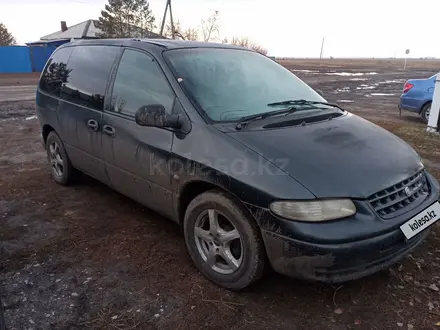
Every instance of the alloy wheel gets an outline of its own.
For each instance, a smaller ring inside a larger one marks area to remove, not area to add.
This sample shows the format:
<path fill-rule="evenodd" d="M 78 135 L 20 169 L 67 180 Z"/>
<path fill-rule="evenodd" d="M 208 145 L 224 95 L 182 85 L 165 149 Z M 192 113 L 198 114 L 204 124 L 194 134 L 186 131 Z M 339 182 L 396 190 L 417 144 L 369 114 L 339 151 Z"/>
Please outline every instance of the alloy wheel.
<path fill-rule="evenodd" d="M 61 155 L 60 148 L 57 142 L 54 141 L 50 143 L 49 148 L 49 158 L 51 166 L 53 171 L 56 176 L 60 177 L 63 175 L 64 167 L 64 162 Z"/>
<path fill-rule="evenodd" d="M 241 266 L 243 259 L 243 243 L 239 231 L 227 217 L 218 211 L 210 208 L 202 213 L 195 222 L 194 233 L 195 242 L 199 253 L 203 260 L 215 271 L 222 274 L 229 274 L 233 273 Z"/>

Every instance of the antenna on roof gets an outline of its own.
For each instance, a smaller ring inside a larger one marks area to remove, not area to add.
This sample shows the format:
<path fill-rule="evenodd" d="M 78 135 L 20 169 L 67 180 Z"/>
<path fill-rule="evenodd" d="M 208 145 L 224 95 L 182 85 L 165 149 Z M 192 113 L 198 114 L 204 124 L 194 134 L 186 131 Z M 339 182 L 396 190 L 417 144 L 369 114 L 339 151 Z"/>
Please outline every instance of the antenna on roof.
<path fill-rule="evenodd" d="M 163 18 L 161 26 L 160 34 L 163 38 L 163 34 L 165 23 L 167 12 L 169 7 L 170 12 L 171 30 L 172 35 L 172 39 L 175 39 L 175 31 L 173 19 L 171 3 L 171 0 L 167 0 Z"/>

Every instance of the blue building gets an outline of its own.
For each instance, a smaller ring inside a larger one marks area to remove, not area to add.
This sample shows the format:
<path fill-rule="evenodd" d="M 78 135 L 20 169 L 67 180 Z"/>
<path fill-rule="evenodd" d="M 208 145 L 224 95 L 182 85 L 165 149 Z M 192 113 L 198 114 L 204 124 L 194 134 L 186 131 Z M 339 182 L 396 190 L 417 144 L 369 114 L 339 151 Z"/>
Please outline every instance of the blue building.
<path fill-rule="evenodd" d="M 75 39 L 95 39 L 100 38 L 101 29 L 99 27 L 99 21 L 97 20 L 89 19 L 89 20 L 79 23 L 68 28 L 65 21 L 61 21 L 60 24 L 61 29 L 58 31 L 42 37 L 39 41 L 28 43 L 27 44 L 30 48 L 32 71 L 41 72 L 43 69 L 46 62 L 49 58 L 54 50 L 61 45 Z M 161 38 L 158 34 L 135 27 L 135 28 L 132 32 L 134 37 Z"/>
<path fill-rule="evenodd" d="M 88 20 L 69 27 L 67 27 L 66 21 L 61 21 L 61 29 L 58 31 L 42 37 L 38 41 L 27 43 L 29 49 L 31 61 L 31 67 L 33 72 L 41 72 L 43 69 L 45 64 L 55 49 L 61 45 L 75 39 L 90 39 L 99 38 L 100 29 L 97 26 L 97 20 Z"/>
<path fill-rule="evenodd" d="M 39 41 L 30 43 L 27 44 L 29 51 L 30 59 L 30 63 L 32 72 L 42 72 L 44 68 L 45 64 L 55 49 L 61 45 L 70 41 L 66 40 L 60 39 L 62 40 Z"/>
<path fill-rule="evenodd" d="M 60 30 L 42 37 L 38 41 L 26 43 L 26 46 L 8 46 L 0 47 L 0 73 L 17 73 L 42 72 L 47 61 L 56 48 L 63 44 L 76 39 L 95 39 L 100 38 L 101 30 L 99 27 L 99 21 L 90 19 L 67 28 L 66 21 L 61 21 Z M 133 37 L 160 38 L 158 34 L 131 26 L 129 31 L 132 31 Z"/>

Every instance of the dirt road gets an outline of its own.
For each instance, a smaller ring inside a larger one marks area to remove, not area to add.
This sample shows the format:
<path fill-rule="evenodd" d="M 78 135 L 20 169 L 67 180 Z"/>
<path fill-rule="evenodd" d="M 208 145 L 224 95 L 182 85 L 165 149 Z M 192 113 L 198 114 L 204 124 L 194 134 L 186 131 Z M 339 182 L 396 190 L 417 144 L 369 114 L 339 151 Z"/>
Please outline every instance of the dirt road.
<path fill-rule="evenodd" d="M 36 92 L 36 86 L 34 85 L 26 85 L 22 86 L 0 86 L 0 102 L 11 101 L 12 101 L 35 100 Z"/>
<path fill-rule="evenodd" d="M 23 101 L 31 100 L 35 100 L 36 94 L 36 86 L 38 82 L 39 73 L 28 73 L 24 74 L 0 74 L 0 102 Z"/>
<path fill-rule="evenodd" d="M 245 292 L 233 293 L 220 289 L 203 278 L 192 265 L 186 252 L 182 235 L 176 225 L 90 178 L 84 177 L 80 184 L 67 188 L 56 185 L 50 178 L 44 151 L 41 147 L 38 122 L 32 117 L 35 113 L 34 102 L 24 100 L 17 102 L 0 102 L 0 222 L 0 295 L 5 306 L 5 316 L 9 329 L 291 329 L 437 329 L 440 321 L 440 231 L 437 225 L 425 243 L 411 255 L 391 269 L 363 279 L 336 286 L 299 281 L 271 274 Z M 406 112 L 399 118 L 396 106 L 403 81 L 410 77 L 425 77 L 439 70 L 440 63 L 433 63 L 429 66 L 410 66 L 410 72 L 399 71 L 397 63 L 385 64 L 358 62 L 337 62 L 290 61 L 282 63 L 303 78 L 322 91 L 330 102 L 337 101 L 351 111 L 373 121 L 400 136 L 416 148 L 433 174 L 440 180 L 440 138 L 425 134 L 425 127 L 417 116 Z"/>

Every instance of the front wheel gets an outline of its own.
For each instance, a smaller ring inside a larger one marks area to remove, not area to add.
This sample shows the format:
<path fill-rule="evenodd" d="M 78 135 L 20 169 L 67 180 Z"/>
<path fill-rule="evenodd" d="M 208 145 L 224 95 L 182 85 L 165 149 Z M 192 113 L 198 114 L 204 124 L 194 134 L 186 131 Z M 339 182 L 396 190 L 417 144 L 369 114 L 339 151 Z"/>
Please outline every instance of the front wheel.
<path fill-rule="evenodd" d="M 266 263 L 266 254 L 260 231 L 254 220 L 243 207 L 223 192 L 214 190 L 204 193 L 196 197 L 189 205 L 186 212 L 184 222 L 184 230 L 186 245 L 193 262 L 204 276 L 221 287 L 232 290 L 240 290 L 257 281 L 263 274 Z"/>

